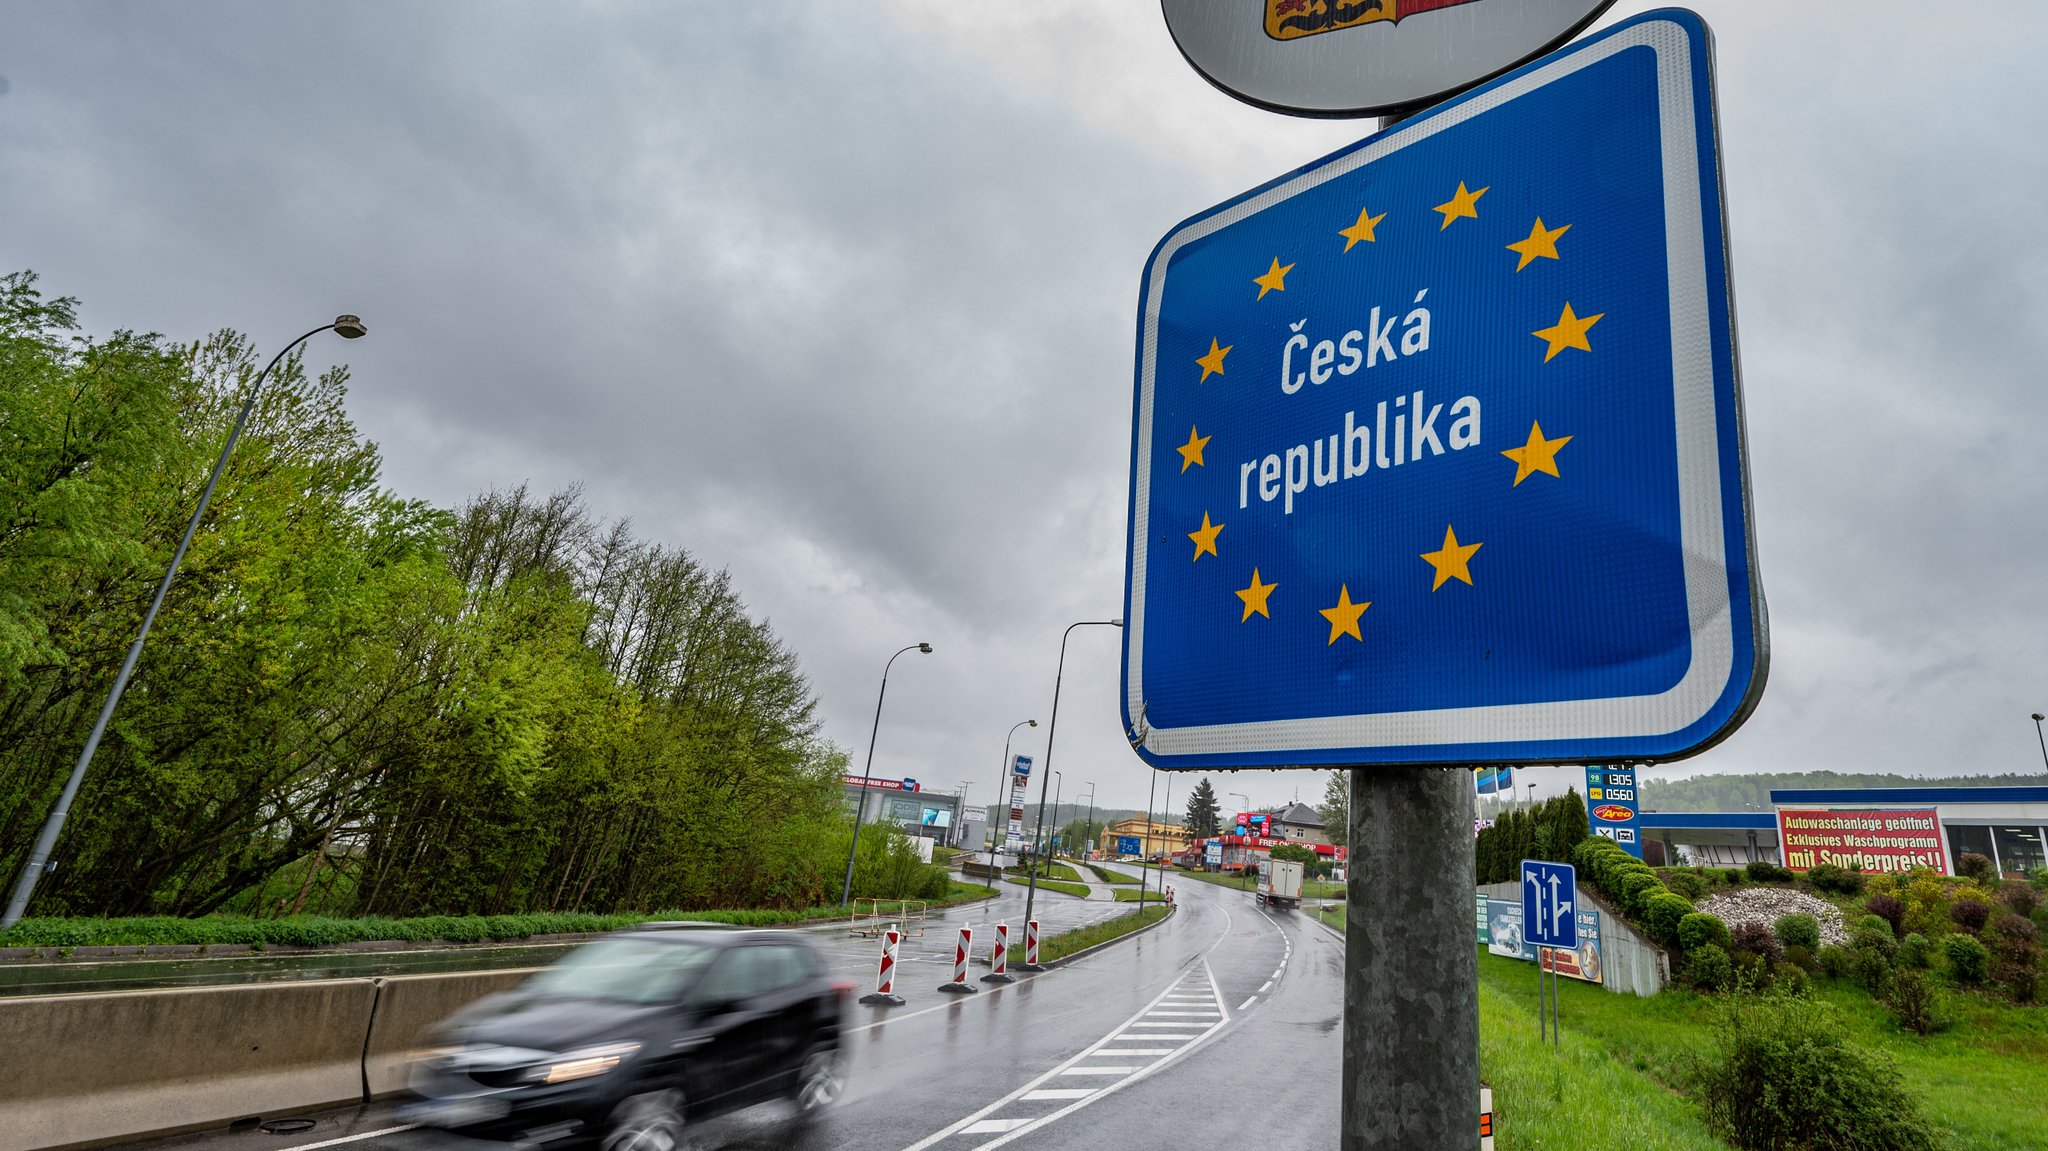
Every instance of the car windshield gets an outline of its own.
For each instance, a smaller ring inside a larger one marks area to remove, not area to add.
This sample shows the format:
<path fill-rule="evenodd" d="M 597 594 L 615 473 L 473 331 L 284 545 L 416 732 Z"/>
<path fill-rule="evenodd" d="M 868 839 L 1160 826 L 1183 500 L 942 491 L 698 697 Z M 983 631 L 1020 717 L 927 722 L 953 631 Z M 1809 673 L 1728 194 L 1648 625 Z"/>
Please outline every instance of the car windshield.
<path fill-rule="evenodd" d="M 715 957 L 716 949 L 699 942 L 688 940 L 611 939 L 594 942 L 571 953 L 529 979 L 524 991 L 550 997 L 599 999 L 644 1004 L 675 1000 L 684 986 Z"/>

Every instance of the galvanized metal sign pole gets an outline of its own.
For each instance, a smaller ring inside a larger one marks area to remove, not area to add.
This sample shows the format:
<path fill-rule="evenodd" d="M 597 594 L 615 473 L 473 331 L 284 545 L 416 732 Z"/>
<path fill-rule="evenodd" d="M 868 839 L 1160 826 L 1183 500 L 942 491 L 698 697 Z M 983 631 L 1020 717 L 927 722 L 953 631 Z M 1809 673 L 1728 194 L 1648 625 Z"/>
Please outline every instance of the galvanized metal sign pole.
<path fill-rule="evenodd" d="M 1471 766 L 1672 761 L 1715 744 L 1748 717 L 1766 679 L 1767 627 L 1755 565 L 1713 106 L 1710 35 L 1693 13 L 1651 12 L 1515 68 L 1578 30 L 1605 5 L 1597 0 L 1534 0 L 1517 6 L 1437 0 L 1364 6 L 1247 5 L 1164 0 L 1174 39 L 1205 78 L 1259 106 L 1315 115 L 1413 114 L 1369 138 L 1183 221 L 1154 248 L 1141 285 L 1134 398 L 1123 713 L 1135 750 L 1160 769 L 1335 767 L 1352 771 L 1342 1147 L 1470 1148 L 1478 1141 L 1479 1092 Z M 1399 82 L 1378 90 L 1352 82 L 1381 73 Z"/>

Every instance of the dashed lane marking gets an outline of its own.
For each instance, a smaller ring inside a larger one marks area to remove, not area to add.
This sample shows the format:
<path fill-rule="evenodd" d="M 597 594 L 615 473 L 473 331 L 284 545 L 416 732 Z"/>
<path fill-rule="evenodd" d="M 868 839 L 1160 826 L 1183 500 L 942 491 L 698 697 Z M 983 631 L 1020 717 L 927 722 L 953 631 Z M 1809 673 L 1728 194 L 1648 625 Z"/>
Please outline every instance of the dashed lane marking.
<path fill-rule="evenodd" d="M 415 1128 L 417 1124 L 406 1124 L 310 1143 L 294 1145 L 287 1151 L 309 1151 L 404 1132 Z"/>
<path fill-rule="evenodd" d="M 989 1151 L 1089 1104 L 1174 1062 L 1228 1024 L 1229 1018 L 1214 976 L 1202 957 L 1199 970 L 1184 973 L 1156 999 L 1079 1053 L 1027 1083 L 1023 1087 L 911 1145 L 904 1151 L 922 1151 L 957 1134 L 996 1135 L 992 1140 L 974 1145 L 974 1151 Z M 1154 1013 L 1167 996 L 1205 985 L 1209 993 L 1205 1001 L 1214 1011 L 1168 1013 L 1183 1016 L 1202 1014 L 1202 1020 L 1184 1018 L 1176 1023 L 1152 1026 L 1181 1028 L 1179 1034 L 1131 1031 L 1147 1013 Z M 1145 1049 L 1161 1052 L 1148 1062 L 1097 1063 L 1097 1059 L 1130 1057 L 1118 1045 L 1133 1042 L 1152 1044 L 1174 1042 L 1174 1046 Z M 1044 1101 L 1066 1102 L 1065 1106 L 1045 1114 L 1020 1116 L 999 1114 L 1015 1103 Z M 1045 1084 L 1073 1077 L 1100 1077 L 1114 1080 L 1098 1087 L 1059 1088 Z M 1001 1130 L 984 1125 L 991 1120 L 1017 1121 Z"/>
<path fill-rule="evenodd" d="M 1253 1004 L 1257 1000 L 1257 996 L 1255 995 L 1245 1000 L 1237 1010 L 1241 1013 Z"/>
<path fill-rule="evenodd" d="M 979 1122 L 963 1129 L 963 1133 L 973 1133 L 977 1134 L 988 1133 L 1004 1133 L 1029 1121 L 1025 1119 L 991 1119 Z"/>

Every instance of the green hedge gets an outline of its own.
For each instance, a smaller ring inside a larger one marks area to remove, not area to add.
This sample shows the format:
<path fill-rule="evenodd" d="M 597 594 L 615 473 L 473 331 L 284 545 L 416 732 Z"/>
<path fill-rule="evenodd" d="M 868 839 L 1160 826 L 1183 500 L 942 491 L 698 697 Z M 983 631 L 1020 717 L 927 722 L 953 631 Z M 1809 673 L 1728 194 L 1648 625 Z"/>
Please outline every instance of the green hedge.
<path fill-rule="evenodd" d="M 1575 846 L 1570 856 L 1582 880 L 1606 895 L 1625 916 L 1635 921 L 1651 939 L 1668 947 L 1695 949 L 1725 946 L 1729 932 L 1716 917 L 1697 912 L 1689 900 L 1671 891 L 1653 869 L 1630 855 L 1614 841 L 1590 835 Z"/>
<path fill-rule="evenodd" d="M 652 921 L 685 920 L 757 927 L 836 917 L 847 913 L 837 905 L 803 910 L 736 909 L 614 914 L 556 913 L 492 916 L 437 916 L 410 918 L 296 916 L 276 919 L 253 919 L 235 916 L 98 918 L 29 918 L 0 934 L 0 947 L 59 949 L 99 946 L 201 945 L 206 946 L 329 946 L 348 943 L 396 941 L 468 943 L 525 939 L 537 935 L 610 932 Z M 994 889 L 954 883 L 940 904 L 986 897 Z"/>
<path fill-rule="evenodd" d="M 1084 884 L 1065 882 L 1040 878 L 1035 886 L 1039 889 L 1055 891 L 1085 899 L 1091 890 Z M 1029 878 L 1010 877 L 1006 882 L 1021 886 L 1029 886 Z"/>

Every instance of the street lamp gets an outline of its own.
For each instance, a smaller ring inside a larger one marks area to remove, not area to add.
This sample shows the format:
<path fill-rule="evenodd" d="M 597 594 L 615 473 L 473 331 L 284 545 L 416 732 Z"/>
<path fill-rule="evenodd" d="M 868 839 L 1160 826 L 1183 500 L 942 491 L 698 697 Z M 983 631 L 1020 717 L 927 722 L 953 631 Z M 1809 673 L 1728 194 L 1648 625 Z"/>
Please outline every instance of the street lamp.
<path fill-rule="evenodd" d="M 1089 792 L 1089 807 L 1085 826 L 1083 848 L 1083 858 L 1085 859 L 1092 846 L 1093 840 L 1092 814 L 1095 803 L 1096 783 L 1088 780 Z"/>
<path fill-rule="evenodd" d="M 2037 726 L 2037 738 L 2041 743 L 2044 760 L 2044 767 L 2048 767 L 2048 737 L 2042 736 L 2042 724 L 2044 719 L 2048 719 L 2043 713 L 2032 713 L 2031 717 Z"/>
<path fill-rule="evenodd" d="M 1051 758 L 1053 741 L 1056 731 L 1057 712 L 1066 645 L 1073 629 L 1080 626 L 1101 626 L 1124 627 L 1124 621 L 1118 617 L 1102 621 L 1078 621 L 1069 625 L 1063 633 L 1059 659 L 1056 669 L 1055 692 L 1048 730 L 1048 739 L 1045 755 L 1048 771 Z M 1038 857 L 1035 853 L 1028 873 L 1025 921 L 1030 921 L 1035 903 L 1036 878 L 1038 871 Z M 1042 776 L 1041 783 L 1039 822 L 1043 823 L 1046 788 L 1046 782 Z"/>
<path fill-rule="evenodd" d="M 871 733 L 871 740 L 864 768 L 852 839 L 842 893 L 842 907 L 849 903 L 860 830 L 872 767 L 872 758 L 889 671 L 895 659 L 912 650 L 929 655 L 933 650 L 929 643 L 921 642 L 901 649 L 893 655 L 885 665 Z"/>
<path fill-rule="evenodd" d="M 25 864 L 4 916 L 0 916 L 0 929 L 12 928 L 22 917 L 67 818 L 70 807 L 141 654 L 147 636 L 210 503 L 210 499 L 251 414 L 264 379 L 286 355 L 316 334 L 331 330 L 349 340 L 365 336 L 367 329 L 358 316 L 345 314 L 294 339 L 270 361 L 254 380 L 201 494 L 200 499 L 86 741 L 83 751 L 46 821 Z"/>
<path fill-rule="evenodd" d="M 1034 728 L 1039 724 L 1034 718 L 1014 724 L 1006 736 L 1004 753 L 1000 769 L 997 797 L 997 801 L 1004 803 L 1005 819 L 1003 826 L 1007 831 L 1007 818 L 1008 804 L 1005 798 L 1009 793 L 1006 788 L 1009 783 L 1012 763 L 1010 756 L 1011 739 L 1018 728 L 1028 726 Z M 998 885 L 997 860 L 997 847 L 998 837 L 995 833 L 992 818 L 989 845 L 991 882 Z"/>
<path fill-rule="evenodd" d="M 1055 770 L 1051 772 L 1055 779 L 1053 806 L 1053 817 L 1056 824 L 1061 801 L 1060 797 L 1063 784 L 1061 773 Z M 1044 841 L 1044 847 L 1049 857 L 1052 850 L 1056 848 L 1058 833 L 1057 825 L 1047 834 L 1043 825 L 1043 821 L 1041 816 L 1041 835 Z"/>

